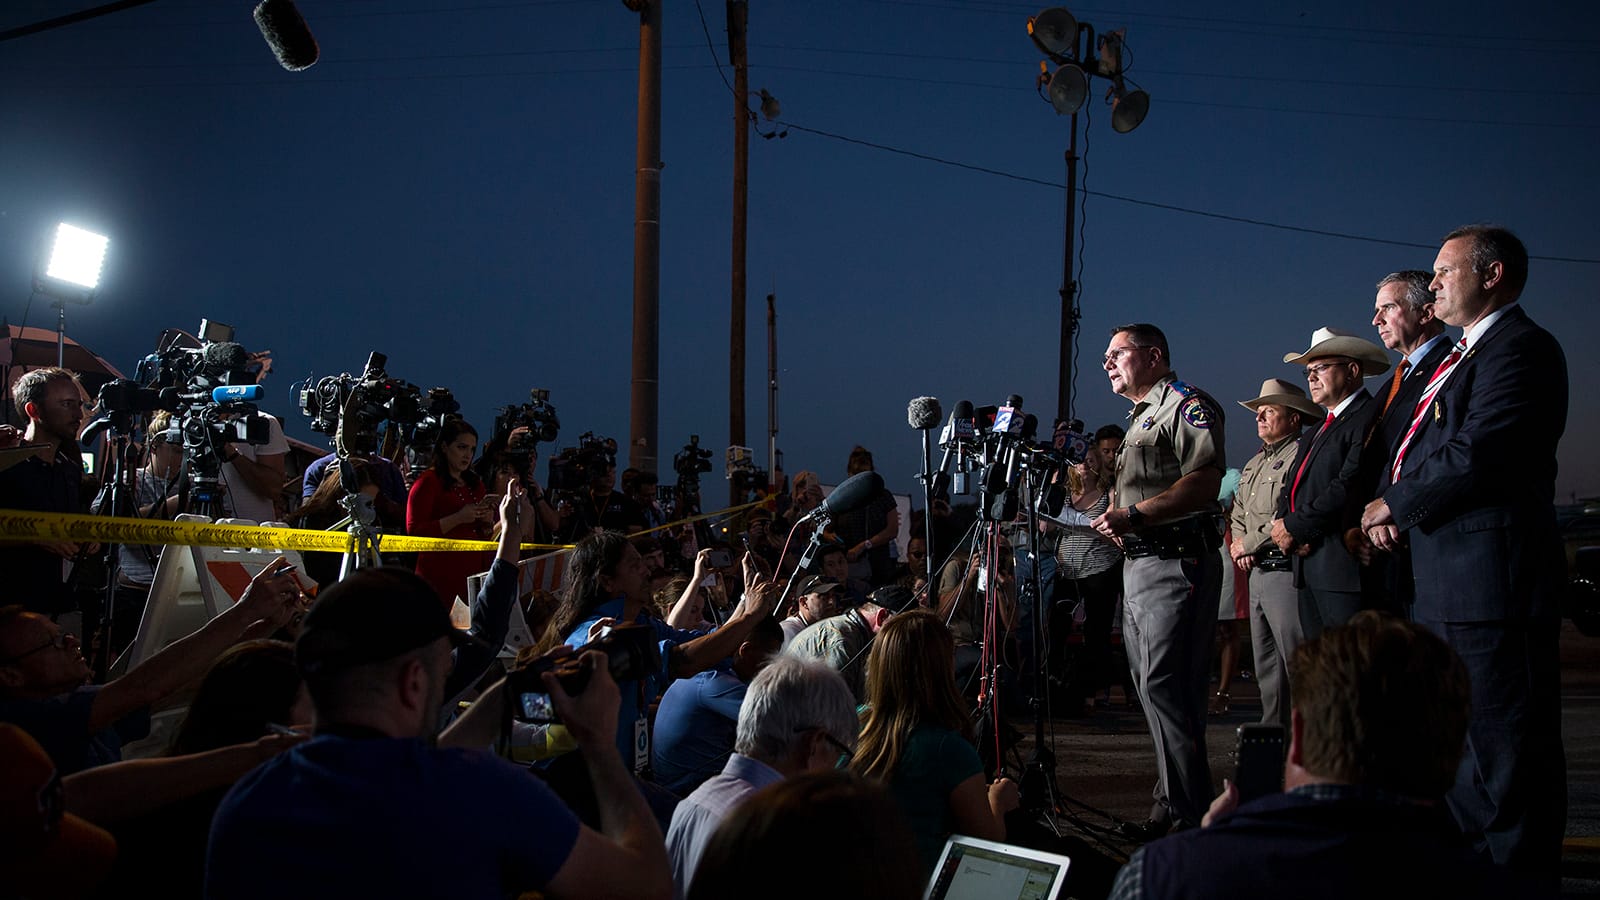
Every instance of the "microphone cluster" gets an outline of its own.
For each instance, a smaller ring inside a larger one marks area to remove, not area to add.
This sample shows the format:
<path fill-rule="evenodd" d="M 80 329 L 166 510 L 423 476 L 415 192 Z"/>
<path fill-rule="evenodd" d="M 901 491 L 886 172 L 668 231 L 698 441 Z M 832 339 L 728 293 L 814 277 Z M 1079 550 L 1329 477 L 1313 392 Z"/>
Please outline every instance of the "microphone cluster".
<path fill-rule="evenodd" d="M 1083 461 L 1089 444 L 1076 422 L 1058 423 L 1050 441 L 1038 441 L 1038 417 L 1023 410 L 1023 399 L 1011 394 L 1002 405 L 976 407 L 968 400 L 957 401 L 940 434 L 938 444 L 943 452 L 939 467 L 933 474 L 935 495 L 968 494 L 970 476 L 978 474 L 980 513 L 990 521 L 1008 521 L 1017 515 L 1018 487 L 1024 472 L 1049 474 Z M 940 409 L 935 398 L 917 398 L 907 415 L 913 427 L 931 428 L 935 423 L 927 420 L 927 411 Z"/>

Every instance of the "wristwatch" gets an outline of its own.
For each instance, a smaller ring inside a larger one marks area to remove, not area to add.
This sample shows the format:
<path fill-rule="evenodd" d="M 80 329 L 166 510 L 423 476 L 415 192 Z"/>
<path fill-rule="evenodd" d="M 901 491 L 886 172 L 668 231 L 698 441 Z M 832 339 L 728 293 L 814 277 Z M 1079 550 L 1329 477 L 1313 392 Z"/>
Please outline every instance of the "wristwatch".
<path fill-rule="evenodd" d="M 1136 503 L 1127 507 L 1127 515 L 1130 526 L 1137 528 L 1142 526 L 1146 517 L 1137 507 Z"/>

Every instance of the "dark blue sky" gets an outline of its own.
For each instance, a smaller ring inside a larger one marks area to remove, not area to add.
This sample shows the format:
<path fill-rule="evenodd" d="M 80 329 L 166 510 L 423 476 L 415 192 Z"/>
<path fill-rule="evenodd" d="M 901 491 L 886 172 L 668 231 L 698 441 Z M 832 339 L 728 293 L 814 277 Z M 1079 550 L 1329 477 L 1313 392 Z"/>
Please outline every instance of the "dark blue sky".
<path fill-rule="evenodd" d="M 291 381 L 360 367 L 370 349 L 387 352 L 394 377 L 455 389 L 470 420 L 486 431 L 494 409 L 546 386 L 562 417 L 561 447 L 589 429 L 627 442 L 638 18 L 614 0 L 300 0 L 323 59 L 302 74 L 279 70 L 250 18 L 251 2 L 164 1 L 0 46 L 0 310 L 20 321 L 41 237 L 62 218 L 111 235 L 111 252 L 96 305 L 69 309 L 68 333 L 128 371 L 166 326 L 194 329 L 203 316 L 233 324 L 246 347 L 275 351 L 268 407 L 299 437 L 316 440 L 290 398 Z M 1130 135 L 1113 133 L 1095 81 L 1086 131 L 1086 189 L 1202 211 L 1421 245 L 1415 248 L 1282 231 L 1086 195 L 1078 414 L 1092 426 L 1122 419 L 1127 403 L 1110 394 L 1097 362 L 1113 324 L 1148 319 L 1168 330 L 1178 371 L 1228 406 L 1230 464 L 1241 465 L 1257 447 L 1243 400 L 1267 377 L 1304 378 L 1280 360 L 1324 324 L 1368 333 L 1374 281 L 1393 268 L 1430 268 L 1437 238 L 1465 221 L 1496 220 L 1517 230 L 1535 256 L 1600 258 L 1594 147 L 1600 137 L 1600 46 L 1593 3 L 1229 3 L 1204 16 L 1191 3 L 1145 0 L 1072 9 L 1100 31 L 1126 26 L 1134 77 L 1153 97 L 1148 120 Z M 919 394 L 991 404 L 1018 392 L 1035 412 L 1055 409 L 1063 190 L 927 161 L 792 129 L 784 140 L 752 140 L 750 163 L 748 438 L 765 447 L 765 294 L 778 294 L 782 436 L 787 466 L 839 480 L 851 445 L 868 445 L 893 489 L 911 491 L 920 442 L 905 424 L 905 403 Z M 790 124 L 1059 184 L 1068 125 L 1032 89 L 1039 57 L 1024 31 L 1032 4 L 975 0 L 753 0 L 749 13 L 751 84 L 776 94 Z M 693 1 L 666 0 L 661 301 L 662 465 L 693 431 L 719 453 L 726 442 L 732 111 Z M 1536 260 L 1523 305 L 1566 345 L 1573 395 L 1558 491 L 1600 496 L 1594 383 L 1600 366 L 1580 340 L 1596 333 L 1600 265 Z M 11 0 L 0 11 L 0 29 L 94 5 L 99 0 Z M 718 59 L 726 60 L 723 3 L 701 0 Z M 35 301 L 28 324 L 53 325 L 44 301 Z"/>

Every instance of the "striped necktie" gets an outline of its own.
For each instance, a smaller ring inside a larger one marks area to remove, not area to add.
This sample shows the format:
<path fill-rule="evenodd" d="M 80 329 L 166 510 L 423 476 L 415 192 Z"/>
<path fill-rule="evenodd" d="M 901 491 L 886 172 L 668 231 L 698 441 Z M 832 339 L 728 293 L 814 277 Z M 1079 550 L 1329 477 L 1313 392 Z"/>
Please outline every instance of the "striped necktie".
<path fill-rule="evenodd" d="M 1421 397 L 1414 409 L 1410 425 L 1397 451 L 1391 468 L 1390 477 L 1391 482 L 1398 481 L 1406 453 L 1434 398 L 1457 364 L 1463 358 L 1466 348 L 1465 337 L 1454 346 L 1451 352 L 1441 363 L 1428 382 Z"/>

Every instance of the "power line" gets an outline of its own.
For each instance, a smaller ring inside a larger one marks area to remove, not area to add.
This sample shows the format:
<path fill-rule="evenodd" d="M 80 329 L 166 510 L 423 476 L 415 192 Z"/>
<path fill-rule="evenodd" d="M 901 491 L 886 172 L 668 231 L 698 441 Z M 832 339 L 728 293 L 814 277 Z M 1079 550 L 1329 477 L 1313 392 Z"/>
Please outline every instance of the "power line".
<path fill-rule="evenodd" d="M 1231 215 L 1080 188 L 1084 194 L 1124 203 L 1213 219 L 1285 231 L 1407 248 L 1436 249 L 1437 244 L 1409 242 L 1343 232 L 1292 225 L 1247 217 Z M 823 130 L 810 128 L 786 121 L 778 124 L 785 128 L 882 151 L 1021 182 L 1065 190 L 1064 184 L 963 162 Z M 1534 260 L 1600 265 L 1600 259 L 1529 255 Z"/>
<path fill-rule="evenodd" d="M 1600 91 L 1578 91 L 1537 88 L 1516 88 L 1371 82 L 1331 79 L 1311 79 L 1276 76 L 1231 74 L 1214 71 L 1187 71 L 1140 68 L 1140 73 L 1185 78 L 1203 78 L 1303 85 L 1433 91 L 1478 94 L 1501 94 L 1547 96 L 1600 96 Z M 1015 68 L 1024 57 L 983 57 L 776 44 L 751 44 L 759 49 L 763 49 L 933 61 L 1002 65 Z"/>
<path fill-rule="evenodd" d="M 1600 122 L 1568 121 L 1531 121 L 1475 119 L 1429 116 L 1354 112 L 1342 110 L 1316 109 L 1176 99 L 1162 95 L 1155 102 L 1185 106 L 1310 115 L 1321 117 L 1339 117 L 1416 123 L 1528 128 L 1566 128 L 1586 130 L 1600 129 Z M 925 85 L 932 84 L 1001 90 L 1033 92 L 1033 88 L 1019 85 L 928 78 L 915 76 L 765 64 L 755 68 L 892 81 L 907 81 Z"/>

